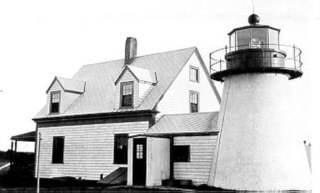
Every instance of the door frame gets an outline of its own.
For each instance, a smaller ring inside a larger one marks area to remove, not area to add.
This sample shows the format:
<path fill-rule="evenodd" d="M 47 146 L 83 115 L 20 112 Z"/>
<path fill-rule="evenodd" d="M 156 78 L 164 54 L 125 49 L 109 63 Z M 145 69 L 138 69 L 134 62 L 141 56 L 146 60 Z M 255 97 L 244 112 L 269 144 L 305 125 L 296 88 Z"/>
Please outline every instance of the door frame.
<path fill-rule="evenodd" d="M 146 184 L 147 163 L 147 138 L 133 138 L 133 150 L 132 159 L 133 163 L 132 176 L 132 184 L 135 185 L 141 185 L 145 186 Z M 142 145 L 143 148 L 141 154 L 142 152 L 142 160 L 138 159 L 137 158 L 137 145 Z M 143 179 L 138 179 L 138 178 L 142 178 Z M 139 162 L 140 160 L 140 164 Z"/>

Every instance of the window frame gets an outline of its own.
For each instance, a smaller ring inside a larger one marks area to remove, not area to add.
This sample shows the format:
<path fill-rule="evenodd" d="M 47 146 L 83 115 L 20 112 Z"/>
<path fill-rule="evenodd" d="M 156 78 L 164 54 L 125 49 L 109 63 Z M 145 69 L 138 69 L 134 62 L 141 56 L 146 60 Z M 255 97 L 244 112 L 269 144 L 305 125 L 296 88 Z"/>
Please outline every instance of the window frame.
<path fill-rule="evenodd" d="M 190 149 L 191 149 L 190 145 L 174 145 L 173 148 L 173 162 L 191 162 Z M 182 157 L 176 157 L 181 153 L 181 149 L 184 149 L 182 148 L 186 148 L 187 154 Z M 183 157 L 185 157 L 188 159 L 183 159 Z"/>
<path fill-rule="evenodd" d="M 200 93 L 198 91 L 194 91 L 190 90 L 189 93 L 189 105 L 190 113 L 196 113 L 200 112 Z M 191 96 L 192 94 L 196 94 L 197 96 L 197 110 L 196 112 L 192 112 L 192 104 L 196 104 L 195 103 L 191 103 Z"/>
<path fill-rule="evenodd" d="M 190 64 L 189 71 L 189 79 L 190 81 L 199 83 L 200 81 L 200 77 L 199 68 L 198 67 L 192 66 Z M 196 80 L 192 79 L 192 71 L 195 70 L 196 71 L 195 75 L 195 79 Z"/>
<path fill-rule="evenodd" d="M 61 91 L 59 90 L 57 91 L 51 91 L 50 94 L 50 108 L 49 106 L 50 110 L 50 114 L 58 114 L 60 113 L 61 101 Z M 56 112 L 52 112 L 53 107 L 52 109 L 53 101 L 53 95 L 55 94 L 59 94 L 59 96 L 58 101 L 59 99 L 58 106 L 58 111 Z"/>
<path fill-rule="evenodd" d="M 116 133 L 118 134 L 114 134 L 114 145 L 113 160 L 113 164 L 128 164 L 128 147 L 129 137 L 128 133 Z M 118 150 L 117 145 L 117 138 L 122 136 L 123 138 L 125 135 L 126 139 L 126 143 L 125 158 L 118 158 L 122 156 L 122 155 L 123 154 L 119 155 L 120 150 Z M 123 159 L 125 160 L 122 160 Z"/>
<path fill-rule="evenodd" d="M 64 153 L 65 147 L 64 149 L 65 145 L 65 137 L 63 136 L 53 136 L 52 147 L 52 156 L 51 163 L 54 164 L 63 164 L 64 162 Z M 62 142 L 62 147 L 55 147 L 59 145 L 59 141 L 58 143 L 57 140 L 62 140 L 60 139 L 64 140 Z M 57 145 L 54 144 L 57 143 Z M 57 157 L 58 155 L 58 159 Z"/>
<path fill-rule="evenodd" d="M 127 82 L 121 82 L 120 85 L 120 108 L 133 108 L 134 104 L 134 81 L 129 81 Z M 129 106 L 123 106 L 123 87 L 126 85 L 132 85 L 132 104 Z"/>

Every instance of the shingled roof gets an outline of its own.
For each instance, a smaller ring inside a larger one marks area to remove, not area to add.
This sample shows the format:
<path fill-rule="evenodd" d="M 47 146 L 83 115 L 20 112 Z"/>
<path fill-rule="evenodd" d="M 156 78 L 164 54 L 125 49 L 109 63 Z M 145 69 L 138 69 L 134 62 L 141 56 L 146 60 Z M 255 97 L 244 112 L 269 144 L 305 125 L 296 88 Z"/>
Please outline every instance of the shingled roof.
<path fill-rule="evenodd" d="M 115 88 L 114 84 L 119 75 L 125 67 L 123 58 L 122 60 L 117 60 L 95 64 L 85 65 L 71 78 L 74 80 L 85 82 L 85 91 L 65 112 L 55 115 L 48 115 L 45 107 L 36 115 L 34 119 L 62 116 L 77 115 L 101 113 L 107 113 L 119 111 L 118 109 L 114 109 L 115 105 Z M 133 111 L 146 110 L 153 110 L 156 105 L 160 100 L 170 86 L 193 54 L 196 53 L 201 60 L 201 57 L 196 47 L 193 47 L 184 49 L 149 55 L 136 57 L 134 61 L 129 65 L 148 70 L 152 72 L 156 72 L 157 79 L 157 83 L 150 92 L 144 99 L 139 106 L 133 109 Z"/>
<path fill-rule="evenodd" d="M 177 134 L 200 133 L 207 133 L 218 132 L 218 124 L 217 126 L 219 112 L 206 112 L 204 113 L 198 113 L 176 114 L 170 114 L 164 115 L 157 121 L 155 125 L 150 128 L 147 132 L 147 136 L 149 134 L 163 134 L 168 135 L 173 134 Z"/>
<path fill-rule="evenodd" d="M 55 77 L 51 84 L 47 90 L 46 93 L 48 93 L 48 92 L 56 80 L 60 84 L 64 91 L 68 92 L 83 93 L 85 89 L 85 82 L 83 81 L 75 80 L 73 79 L 69 79 L 61 77 Z"/>

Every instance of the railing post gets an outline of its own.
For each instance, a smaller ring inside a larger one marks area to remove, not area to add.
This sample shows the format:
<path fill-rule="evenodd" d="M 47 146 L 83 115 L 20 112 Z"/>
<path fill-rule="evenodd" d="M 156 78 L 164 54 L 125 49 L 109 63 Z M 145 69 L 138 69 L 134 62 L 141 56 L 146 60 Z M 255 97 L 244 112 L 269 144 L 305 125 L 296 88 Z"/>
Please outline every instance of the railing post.
<path fill-rule="evenodd" d="M 302 66 L 301 57 L 301 52 L 300 50 L 299 57 L 299 69 L 300 71 Z"/>
<path fill-rule="evenodd" d="M 225 54 L 227 54 L 227 49 L 228 49 L 227 45 L 225 45 Z"/>
<path fill-rule="evenodd" d="M 295 45 L 293 45 L 293 54 L 294 66 L 295 70 L 296 68 L 296 60 L 295 57 L 296 59 L 295 52 Z"/>
<path fill-rule="evenodd" d="M 211 53 L 209 53 L 209 73 L 211 74 L 212 73 L 211 64 Z"/>

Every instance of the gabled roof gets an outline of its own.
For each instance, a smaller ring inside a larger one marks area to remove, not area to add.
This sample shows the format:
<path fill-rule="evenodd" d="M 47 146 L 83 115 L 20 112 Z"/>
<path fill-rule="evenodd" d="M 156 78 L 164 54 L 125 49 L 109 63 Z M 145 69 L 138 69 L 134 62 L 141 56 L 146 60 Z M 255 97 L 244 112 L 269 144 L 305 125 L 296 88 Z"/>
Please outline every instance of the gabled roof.
<path fill-rule="evenodd" d="M 122 79 L 121 78 L 126 71 L 129 71 L 135 78 L 138 82 L 143 81 L 151 83 L 157 83 L 157 80 L 156 73 L 151 71 L 147 69 L 142 68 L 130 65 L 126 65 L 125 67 L 118 77 L 115 82 L 115 85 L 117 85 L 118 81 Z"/>
<path fill-rule="evenodd" d="M 147 134 L 177 134 L 182 133 L 180 134 L 195 133 L 203 133 L 218 132 L 218 127 L 217 125 L 219 112 L 206 112 L 204 113 L 198 113 L 176 114 L 172 114 L 164 115 L 157 121 L 155 125 L 150 128 L 147 132 Z"/>
<path fill-rule="evenodd" d="M 112 61 L 88 65 L 84 65 L 73 77 L 72 79 L 82 81 L 86 83 L 85 87 L 85 92 L 77 98 L 77 100 L 63 113 L 56 115 L 50 115 L 50 117 L 76 115 L 117 112 L 122 110 L 114 109 L 115 105 L 115 88 L 114 84 L 119 75 L 123 71 L 124 59 Z M 196 47 L 192 47 L 184 49 L 161 53 L 136 57 L 134 61 L 130 65 L 130 67 L 135 67 L 145 69 L 157 73 L 157 83 L 140 104 L 141 105 L 131 110 L 133 111 L 146 110 L 153 110 L 156 105 L 157 104 L 193 54 L 198 52 Z M 44 118 L 49 117 L 45 106 L 36 116 L 34 119 Z"/>
<path fill-rule="evenodd" d="M 56 81 L 60 84 L 64 91 L 69 92 L 80 93 L 80 94 L 84 92 L 85 90 L 85 83 L 86 82 L 73 79 L 69 79 L 61 77 L 55 77 L 54 79 L 47 90 L 46 93 L 48 93 L 51 88 Z"/>

